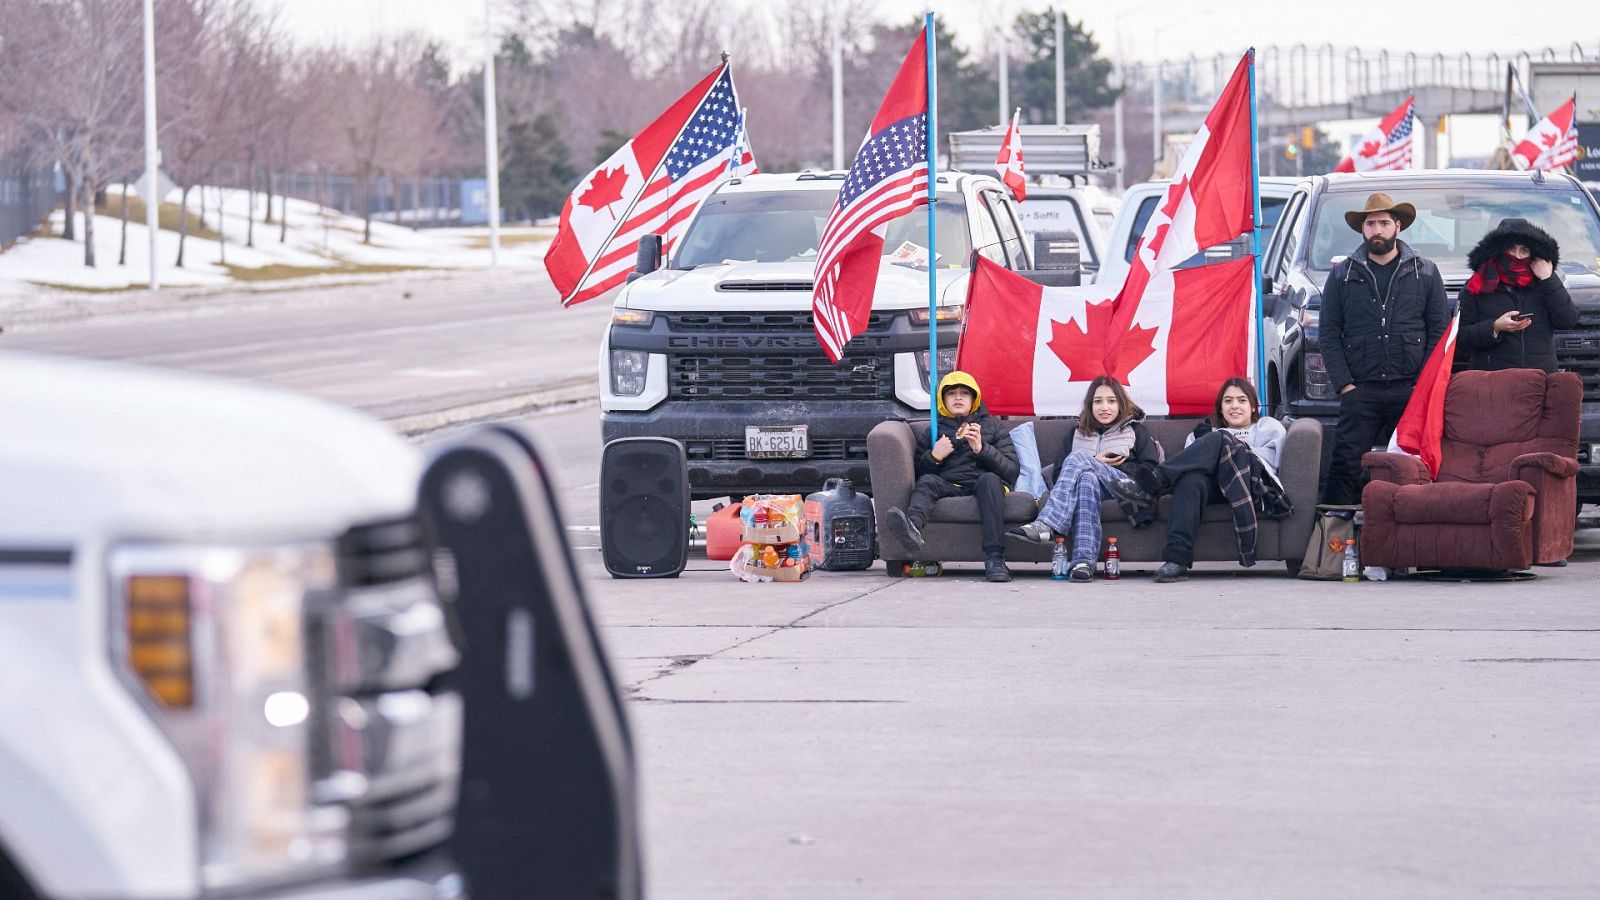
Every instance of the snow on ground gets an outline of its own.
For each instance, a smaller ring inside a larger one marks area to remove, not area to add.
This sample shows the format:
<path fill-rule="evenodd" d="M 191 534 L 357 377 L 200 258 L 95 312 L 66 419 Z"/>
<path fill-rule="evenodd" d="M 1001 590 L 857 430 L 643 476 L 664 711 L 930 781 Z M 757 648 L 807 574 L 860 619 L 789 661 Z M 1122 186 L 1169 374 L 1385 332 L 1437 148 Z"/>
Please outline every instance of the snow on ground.
<path fill-rule="evenodd" d="M 490 265 L 487 227 L 414 229 L 374 220 L 371 245 L 362 243 L 363 220 L 301 200 L 289 200 L 287 242 L 279 243 L 279 226 L 262 224 L 263 196 L 256 196 L 255 248 L 245 247 L 250 196 L 242 190 L 221 191 L 223 212 L 220 230 L 216 214 L 218 190 L 205 190 L 205 224 L 226 236 L 226 246 L 190 234 L 185 243 L 185 267 L 177 268 L 178 233 L 162 229 L 156 239 L 162 286 L 230 286 L 252 278 L 247 271 L 238 279 L 225 265 L 253 271 L 273 266 L 326 270 L 317 280 L 360 271 L 361 267 L 483 268 Z M 49 290 L 44 285 L 73 290 L 117 290 L 142 288 L 147 283 L 148 233 L 142 221 L 128 223 L 126 265 L 117 265 L 122 238 L 120 220 L 117 216 L 97 215 L 95 230 L 97 266 L 91 269 L 83 264 L 83 213 L 77 215 L 78 242 L 54 237 L 26 237 L 0 255 L 0 296 L 35 295 Z M 500 266 L 538 267 L 554 229 L 542 226 L 503 227 Z M 194 190 L 189 200 L 191 228 L 198 222 L 202 192 Z M 60 234 L 65 214 L 59 209 L 51 217 L 51 234 Z M 109 191 L 114 209 L 121 187 Z M 180 194 L 173 191 L 166 202 L 177 203 Z"/>

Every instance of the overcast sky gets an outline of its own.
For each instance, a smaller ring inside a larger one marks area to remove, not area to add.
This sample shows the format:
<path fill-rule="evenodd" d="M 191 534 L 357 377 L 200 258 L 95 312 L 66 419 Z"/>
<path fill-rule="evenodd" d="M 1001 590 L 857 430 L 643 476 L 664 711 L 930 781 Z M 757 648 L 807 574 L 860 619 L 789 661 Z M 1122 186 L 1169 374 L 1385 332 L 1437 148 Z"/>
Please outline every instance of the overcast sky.
<path fill-rule="evenodd" d="M 1108 57 L 1123 54 L 1127 60 L 1176 59 L 1240 53 L 1248 46 L 1289 48 L 1300 42 L 1390 51 L 1397 68 L 1408 51 L 1426 59 L 1441 51 L 1453 60 L 1464 50 L 1485 59 L 1492 50 L 1505 60 L 1525 49 L 1538 59 L 1542 48 L 1551 47 L 1565 61 L 1576 38 L 1587 60 L 1600 59 L 1600 17 L 1595 0 L 1542 0 L 1535 15 L 1504 2 L 1491 22 L 1460 0 L 1370 0 L 1341 4 L 1251 0 L 1121 0 L 1096 4 L 1070 4 L 1072 18 L 1082 17 Z M 277 0 L 283 25 L 300 40 L 314 42 L 333 40 L 358 41 L 377 34 L 414 30 L 438 37 L 461 63 L 475 63 L 483 57 L 484 0 Z M 1043 9 L 1049 4 L 1022 0 L 939 0 L 931 5 L 969 48 L 992 52 L 994 22 L 1009 22 L 1019 11 Z M 1497 127 L 1492 116 L 1457 117 L 1450 131 L 1458 154 L 1485 155 L 1495 146 Z M 911 18 L 929 6 L 925 0 L 878 0 L 884 17 Z M 1347 140 L 1371 127 L 1375 119 L 1329 124 L 1334 137 Z M 755 10 L 770 0 L 746 0 L 745 8 Z"/>
<path fill-rule="evenodd" d="M 1565 60 L 1572 39 L 1580 40 L 1588 59 L 1600 58 L 1600 16 L 1592 0 L 1544 0 L 1536 4 L 1500 3 L 1490 22 L 1478 9 L 1488 6 L 1451 0 L 1413 0 L 1333 4 L 1254 0 L 1133 0 L 1095 4 L 1070 4 L 1069 16 L 1083 18 L 1109 54 L 1117 50 L 1119 29 L 1126 54 L 1135 59 L 1242 52 L 1246 45 L 1332 44 L 1421 54 L 1498 51 L 1503 58 L 1518 51 L 1554 47 Z M 482 24 L 482 0 L 279 0 L 284 26 L 305 39 L 355 38 L 382 32 L 414 29 L 438 36 L 465 58 L 479 47 Z M 1008 0 L 941 0 L 931 5 L 970 46 L 989 45 L 985 29 L 1026 9 L 1041 9 L 1047 4 Z M 928 6 L 914 0 L 879 0 L 885 16 L 911 17 Z M 751 9 L 763 0 L 750 0 Z"/>

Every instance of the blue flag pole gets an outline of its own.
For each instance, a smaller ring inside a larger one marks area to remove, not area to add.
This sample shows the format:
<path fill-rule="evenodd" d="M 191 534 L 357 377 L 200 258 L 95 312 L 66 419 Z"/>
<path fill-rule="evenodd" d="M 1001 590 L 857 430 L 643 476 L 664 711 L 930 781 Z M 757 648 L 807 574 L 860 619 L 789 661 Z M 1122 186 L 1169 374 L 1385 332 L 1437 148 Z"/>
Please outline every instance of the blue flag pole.
<path fill-rule="evenodd" d="M 927 90 L 927 169 L 928 173 L 927 190 L 929 339 L 929 357 L 930 445 L 938 441 L 938 385 L 939 381 L 937 345 L 937 265 L 936 214 L 937 138 L 937 86 L 933 16 L 931 10 L 926 12 L 924 29 L 926 50 Z"/>
<path fill-rule="evenodd" d="M 1254 312 L 1257 329 L 1257 388 L 1260 401 L 1265 404 L 1271 395 L 1267 383 L 1263 281 L 1261 264 L 1260 229 L 1263 216 L 1261 202 L 1259 163 L 1259 136 L 1258 132 L 1255 51 L 1253 47 L 1247 51 L 1248 63 L 1250 107 L 1251 180 L 1253 199 L 1253 227 L 1251 231 L 1251 247 L 1254 275 L 1255 308 Z M 1272 414 L 1276 411 L 1268 409 L 1267 414 Z"/>

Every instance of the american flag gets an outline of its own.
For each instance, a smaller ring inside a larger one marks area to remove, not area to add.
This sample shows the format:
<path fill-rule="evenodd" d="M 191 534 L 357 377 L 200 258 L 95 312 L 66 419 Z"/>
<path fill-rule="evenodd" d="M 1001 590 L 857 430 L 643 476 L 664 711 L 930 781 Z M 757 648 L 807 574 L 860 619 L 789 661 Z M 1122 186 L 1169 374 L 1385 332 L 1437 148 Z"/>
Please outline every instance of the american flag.
<path fill-rule="evenodd" d="M 836 364 L 843 355 L 844 345 L 867 325 L 881 259 L 886 223 L 927 203 L 928 160 L 927 155 L 928 125 L 926 31 L 918 36 L 885 96 L 867 138 L 856 155 L 820 239 L 814 279 L 813 307 L 816 336 L 825 353 Z"/>
<path fill-rule="evenodd" d="M 661 234 L 668 249 L 682 235 L 697 206 L 727 179 L 756 170 L 743 129 L 743 117 L 728 65 L 724 66 L 685 119 L 678 103 L 582 182 L 563 210 L 562 225 L 546 259 L 546 267 L 568 306 L 593 298 L 623 284 L 635 265 L 639 239 L 646 234 Z M 612 196 L 610 178 L 617 184 L 615 206 L 626 210 L 608 222 L 602 215 L 586 215 L 580 227 L 576 207 L 597 205 Z M 656 163 L 643 156 L 649 149 L 648 133 L 665 127 L 675 136 Z M 588 199 L 597 185 L 608 189 L 598 200 Z"/>
<path fill-rule="evenodd" d="M 1365 135 L 1352 154 L 1344 158 L 1335 169 L 1336 172 L 1357 172 L 1408 169 L 1412 162 L 1413 132 L 1415 115 L 1414 98 L 1409 97 Z"/>

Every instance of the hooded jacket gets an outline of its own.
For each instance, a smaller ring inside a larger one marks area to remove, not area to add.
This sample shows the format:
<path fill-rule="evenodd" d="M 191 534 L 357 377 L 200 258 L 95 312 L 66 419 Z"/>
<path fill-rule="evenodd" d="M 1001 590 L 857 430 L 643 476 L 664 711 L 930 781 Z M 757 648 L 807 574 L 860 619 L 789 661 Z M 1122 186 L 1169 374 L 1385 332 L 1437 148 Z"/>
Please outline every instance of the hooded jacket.
<path fill-rule="evenodd" d="M 1009 429 L 989 414 L 982 403 L 982 394 L 975 379 L 968 373 L 956 370 L 941 379 L 937 392 L 938 436 L 951 438 L 954 451 L 941 462 L 932 456 L 932 446 L 937 440 L 928 429 L 921 431 L 917 437 L 916 475 L 935 474 L 954 484 L 972 484 L 983 472 L 995 472 L 1008 487 L 1014 485 L 1021 469 L 1009 435 Z M 968 387 L 975 395 L 972 413 L 961 417 L 953 416 L 944 404 L 944 394 L 949 388 L 958 385 Z M 974 454 L 966 440 L 956 440 L 956 431 L 963 423 L 976 422 L 981 428 L 981 450 Z"/>
<path fill-rule="evenodd" d="M 1461 292 L 1458 344 L 1468 352 L 1467 369 L 1494 370 L 1513 368 L 1534 368 L 1553 373 L 1557 368 L 1554 345 L 1554 330 L 1575 328 L 1579 317 L 1577 307 L 1557 273 L 1546 279 L 1536 279 L 1524 289 L 1502 282 L 1487 293 Z M 1559 265 L 1559 246 L 1552 236 L 1525 219 L 1504 219 L 1469 252 L 1468 263 L 1474 273 L 1488 261 L 1496 259 L 1517 243 L 1529 247 L 1532 258 L 1549 260 L 1553 267 Z M 1498 333 L 1493 328 L 1495 320 L 1512 309 L 1533 315 L 1529 326 L 1521 331 Z"/>
<path fill-rule="evenodd" d="M 1334 266 L 1324 286 L 1320 319 L 1320 347 L 1330 384 L 1337 390 L 1352 383 L 1374 381 L 1414 381 L 1429 353 L 1447 328 L 1450 314 L 1447 295 L 1438 268 L 1403 241 L 1397 240 L 1398 265 L 1385 296 L 1379 296 L 1376 277 L 1372 272 L 1365 245 Z"/>

